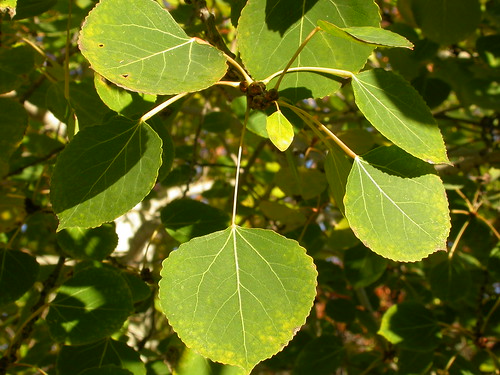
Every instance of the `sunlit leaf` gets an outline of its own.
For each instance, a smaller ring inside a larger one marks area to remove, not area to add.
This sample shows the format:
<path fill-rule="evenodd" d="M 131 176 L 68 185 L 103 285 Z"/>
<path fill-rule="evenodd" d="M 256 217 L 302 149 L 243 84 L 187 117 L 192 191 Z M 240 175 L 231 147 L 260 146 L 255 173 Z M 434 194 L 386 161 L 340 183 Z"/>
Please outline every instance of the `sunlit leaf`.
<path fill-rule="evenodd" d="M 280 151 L 284 152 L 289 147 L 293 140 L 294 136 L 294 132 L 292 124 L 288 120 L 283 114 L 280 110 L 274 112 L 269 116 L 267 117 L 266 128 L 268 136 L 271 141 Z"/>
<path fill-rule="evenodd" d="M 161 163 L 161 141 L 156 133 L 145 123 L 139 123 L 117 117 L 102 126 L 86 128 L 79 132 L 58 157 L 52 178 L 51 198 L 54 210 L 60 221 L 59 230 L 72 226 L 94 227 L 113 220 L 131 209 L 147 195 L 154 185 Z"/>
<path fill-rule="evenodd" d="M 357 156 L 349 176 L 344 201 L 347 218 L 351 227 L 359 239 L 373 251 L 384 257 L 399 261 L 417 261 L 437 251 L 446 249 L 446 241 L 450 227 L 448 204 L 443 184 L 430 165 L 414 158 L 394 146 L 389 148 L 379 148 L 361 158 Z"/>
<path fill-rule="evenodd" d="M 133 307 L 131 295 L 126 282 L 117 272 L 111 269 L 91 267 L 80 271 L 64 283 L 59 289 L 55 298 L 50 304 L 50 308 L 46 320 L 52 336 L 56 341 L 74 345 L 85 344 L 105 338 L 119 329 L 132 311 Z"/>
<path fill-rule="evenodd" d="M 378 27 L 380 19 L 378 8 L 372 0 L 336 0 L 300 1 L 291 6 L 289 0 L 250 0 L 242 11 L 238 26 L 238 42 L 243 62 L 254 78 L 261 80 L 284 68 L 300 45 L 316 26 L 319 20 L 325 20 L 342 27 L 359 26 L 371 26 Z M 374 47 L 325 33 L 321 33 L 311 39 L 294 63 L 291 67 L 306 66 L 323 67 L 357 71 L 363 67 Z M 318 73 L 288 73 L 280 87 L 280 94 L 295 100 L 308 97 L 321 97 L 330 94 L 340 88 L 340 83 Z"/>
<path fill-rule="evenodd" d="M 436 122 L 422 98 L 410 84 L 394 73 L 380 69 L 373 69 L 355 75 L 352 81 L 356 102 L 361 111 L 377 130 L 395 144 L 414 156 L 431 163 L 449 163 L 446 153 L 444 142 Z"/>
<path fill-rule="evenodd" d="M 93 69 L 112 82 L 120 86 L 136 91 L 154 94 L 174 94 L 182 92 L 199 91 L 212 85 L 224 75 L 227 68 L 226 61 L 221 52 L 196 38 L 190 38 L 166 10 L 153 0 L 132 0 L 124 2 L 120 0 L 102 0 L 88 15 L 80 33 L 79 45 L 83 55 L 89 60 Z"/>
<path fill-rule="evenodd" d="M 28 254 L 21 251 L 0 249 L 0 290 L 2 291 L 0 294 L 0 306 L 14 301 L 23 295 L 36 281 L 39 269 L 39 265 L 35 258 Z"/>
<path fill-rule="evenodd" d="M 393 47 L 412 48 L 413 44 L 404 37 L 400 35 L 379 27 L 371 27 L 367 26 L 357 27 L 345 27 L 341 28 L 331 23 L 321 20 L 317 23 L 322 29 L 331 34 L 349 39 L 351 38 L 364 43 L 385 47 Z"/>
<path fill-rule="evenodd" d="M 386 311 L 383 317 L 380 329 L 378 333 L 383 336 L 391 343 L 397 345 L 401 348 L 417 352 L 424 352 L 433 350 L 437 347 L 441 339 L 440 329 L 437 320 L 431 312 L 421 304 L 416 302 L 404 302 L 404 303 L 393 305 Z"/>
<path fill-rule="evenodd" d="M 260 229 L 247 229 L 233 226 L 228 229 L 197 238 L 183 244 L 164 261 L 160 286 L 160 303 L 169 321 L 185 344 L 212 360 L 241 367 L 249 371 L 259 362 L 280 351 L 292 338 L 298 329 L 303 325 L 311 307 L 316 291 L 316 271 L 311 259 L 296 241 L 287 239 L 272 231 Z"/>

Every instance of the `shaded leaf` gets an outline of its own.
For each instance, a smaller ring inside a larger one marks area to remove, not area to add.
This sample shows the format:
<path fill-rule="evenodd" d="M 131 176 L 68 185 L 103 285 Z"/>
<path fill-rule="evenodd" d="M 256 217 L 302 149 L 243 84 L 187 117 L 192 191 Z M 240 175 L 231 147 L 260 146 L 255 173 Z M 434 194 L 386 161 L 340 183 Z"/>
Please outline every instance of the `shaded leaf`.
<path fill-rule="evenodd" d="M 413 44 L 404 37 L 400 35 L 379 27 L 371 27 L 367 26 L 361 27 L 347 27 L 341 28 L 329 22 L 320 20 L 318 24 L 323 30 L 331 34 L 348 39 L 354 39 L 364 43 L 371 44 L 376 46 L 389 47 L 413 48 Z"/>
<path fill-rule="evenodd" d="M 182 245 L 163 262 L 160 285 L 160 304 L 170 322 L 185 344 L 212 360 L 241 367 L 249 372 L 256 364 L 278 352 L 290 341 L 309 313 L 316 291 L 316 271 L 311 259 L 296 241 L 287 239 L 270 230 L 248 229 L 233 226 L 222 231 L 196 238 Z"/>
<path fill-rule="evenodd" d="M 12 99 L 4 98 L 0 98 L 0 178 L 4 177 L 9 172 L 9 160 L 11 156 L 21 143 L 23 136 L 28 124 L 28 116 L 26 111 L 22 105 Z"/>
<path fill-rule="evenodd" d="M 133 374 L 129 371 L 125 369 L 117 367 L 117 366 L 108 365 L 102 367 L 87 369 L 83 371 L 80 375 L 131 375 Z"/>
<path fill-rule="evenodd" d="M 50 304 L 50 309 L 46 318 L 52 337 L 58 342 L 74 345 L 85 344 L 105 338 L 119 329 L 133 310 L 131 294 L 126 282 L 117 272 L 111 269 L 90 267 L 82 270 L 66 281 L 60 288 L 55 298 Z"/>
<path fill-rule="evenodd" d="M 398 261 L 417 261 L 437 251 L 446 249 L 446 241 L 450 227 L 448 204 L 443 184 L 430 165 L 416 159 L 393 146 L 389 148 L 379 148 L 365 155 L 364 159 L 357 157 L 349 175 L 344 202 L 348 221 L 355 234 L 369 248 L 380 255 Z"/>
<path fill-rule="evenodd" d="M 266 126 L 267 133 L 271 141 L 280 151 L 284 152 L 291 144 L 293 140 L 294 136 L 294 132 L 292 124 L 288 120 L 281 111 L 277 110 L 267 117 Z"/>
<path fill-rule="evenodd" d="M 446 153 L 444 142 L 436 122 L 422 98 L 410 84 L 399 76 L 391 72 L 380 69 L 373 69 L 361 73 L 354 76 L 352 82 L 356 103 L 361 111 L 377 130 L 395 144 L 414 156 L 431 163 L 449 163 Z"/>
<path fill-rule="evenodd" d="M 344 269 L 345 275 L 350 284 L 355 288 L 362 288 L 371 284 L 380 278 L 387 268 L 388 260 L 374 253 L 364 246 L 363 245 L 359 245 L 346 251 L 344 257 Z"/>
<path fill-rule="evenodd" d="M 344 349 L 342 341 L 337 337 L 332 335 L 324 334 L 321 336 L 316 338 L 304 346 L 304 348 L 299 354 L 295 363 L 293 374 L 296 375 L 309 375 L 313 373 L 316 375 L 329 375 L 335 372 L 337 368 L 341 365 L 341 361 L 344 353 Z"/>
<path fill-rule="evenodd" d="M 435 296 L 445 301 L 455 302 L 463 299 L 467 299 L 467 294 L 473 283 L 471 278 L 470 271 L 466 269 L 460 260 L 455 257 L 451 260 L 447 259 L 444 261 L 435 265 L 431 270 L 429 274 L 429 280 L 432 291 Z"/>
<path fill-rule="evenodd" d="M 371 26 L 378 27 L 380 18 L 376 4 L 370 0 L 334 0 L 302 1 L 291 6 L 289 0 L 250 0 L 242 11 L 238 26 L 239 46 L 242 59 L 246 67 L 255 79 L 261 80 L 280 70 L 284 69 L 296 50 L 321 19 L 343 27 L 356 26 Z M 292 66 L 317 66 L 355 71 L 361 70 L 374 47 L 324 33 L 311 39 Z M 340 83 L 328 77 L 313 73 L 288 73 L 280 86 L 280 95 L 296 100 L 309 97 L 321 97 L 330 94 L 340 88 Z"/>
<path fill-rule="evenodd" d="M 110 365 L 114 365 L 125 369 L 136 375 L 146 375 L 146 369 L 141 359 L 139 353 L 125 343 L 107 338 L 102 340 L 85 345 L 69 346 L 64 345 L 59 352 L 57 359 L 57 371 L 58 375 L 72 375 L 81 373 L 83 370 L 95 367 L 101 368 Z"/>
<path fill-rule="evenodd" d="M 278 172 L 276 174 L 275 179 L 277 184 L 284 193 L 290 196 L 299 195 L 307 200 L 317 196 L 323 192 L 327 186 L 326 178 L 324 173 L 316 169 L 312 169 L 304 167 L 299 167 L 297 177 L 290 168 L 283 168 Z"/>
<path fill-rule="evenodd" d="M 479 0 L 412 0 L 411 5 L 414 18 L 424 35 L 437 42 L 446 45 L 459 42 L 474 32 L 479 24 L 481 17 L 481 8 Z"/>
<path fill-rule="evenodd" d="M 15 301 L 31 288 L 37 279 L 39 269 L 39 265 L 35 258 L 28 254 L 20 251 L 0 249 L 0 290 L 2 291 L 0 294 L 0 306 Z"/>
<path fill-rule="evenodd" d="M 41 14 L 52 8 L 57 2 L 57 0 L 18 0 L 17 3 L 15 20 L 19 20 L 22 19 L 36 16 Z"/>
<path fill-rule="evenodd" d="M 12 48 L 0 48 L 0 94 L 6 93 L 17 88 L 23 83 L 23 75 L 26 75 L 34 69 L 34 49 L 28 46 L 19 46 Z"/>
<path fill-rule="evenodd" d="M 229 216 L 225 212 L 198 201 L 189 199 L 179 199 L 170 203 L 161 210 L 161 216 L 162 222 L 169 234 L 179 242 L 185 242 L 193 238 L 211 233 L 226 228 L 229 222 Z"/>
<path fill-rule="evenodd" d="M 114 223 L 109 224 L 104 224 L 100 227 L 89 229 L 78 227 L 64 229 L 56 234 L 57 241 L 63 251 L 75 259 L 90 260 L 102 260 L 112 253 L 118 244 L 118 237 L 116 233 Z"/>
<path fill-rule="evenodd" d="M 383 336 L 391 343 L 399 346 L 400 348 L 416 352 L 425 352 L 433 350 L 439 345 L 441 338 L 440 328 L 437 320 L 431 312 L 421 304 L 416 302 L 404 302 L 390 307 L 383 316 L 380 329 L 378 333 Z"/>
<path fill-rule="evenodd" d="M 92 68 L 112 82 L 120 86 L 136 91 L 154 94 L 173 94 L 201 90 L 210 86 L 216 82 L 224 75 L 227 68 L 226 61 L 221 52 L 208 44 L 201 43 L 199 39 L 189 37 L 175 21 L 170 14 L 156 2 L 151 0 L 132 0 L 125 2 L 118 0 L 103 0 L 88 14 L 80 34 L 79 45 L 83 55 L 90 61 Z"/>
<path fill-rule="evenodd" d="M 331 194 L 339 210 L 345 215 L 345 209 L 343 201 L 345 194 L 347 181 L 351 166 L 344 152 L 334 145 L 332 145 L 329 150 L 325 160 L 325 173 L 330 189 Z"/>
<path fill-rule="evenodd" d="M 161 163 L 161 141 L 157 134 L 145 123 L 137 123 L 118 116 L 102 126 L 86 128 L 79 132 L 58 157 L 52 178 L 51 189 L 51 198 L 54 210 L 60 221 L 58 230 L 73 226 L 88 227 L 95 227 L 115 219 L 132 208 L 146 196 L 154 185 Z"/>

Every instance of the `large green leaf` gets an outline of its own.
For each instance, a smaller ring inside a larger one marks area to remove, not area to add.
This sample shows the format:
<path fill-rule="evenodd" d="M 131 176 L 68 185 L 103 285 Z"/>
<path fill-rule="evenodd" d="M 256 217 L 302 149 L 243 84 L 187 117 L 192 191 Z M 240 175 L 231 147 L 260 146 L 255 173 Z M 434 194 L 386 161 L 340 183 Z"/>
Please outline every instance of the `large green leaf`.
<path fill-rule="evenodd" d="M 390 342 L 397 345 L 401 348 L 417 352 L 423 352 L 430 351 L 436 348 L 440 342 L 441 336 L 439 325 L 437 320 L 429 310 L 419 303 L 415 302 L 405 302 L 390 307 L 385 313 L 382 319 L 381 327 L 378 333 L 383 336 Z"/>
<path fill-rule="evenodd" d="M 147 195 L 154 185 L 161 163 L 161 141 L 157 134 L 145 123 L 139 123 L 123 118 L 118 117 L 101 126 L 89 127 L 79 132 L 59 156 L 53 173 L 51 187 L 51 198 L 54 210 L 60 221 L 58 230 L 73 226 L 94 227 L 113 220 L 131 209 Z"/>
<path fill-rule="evenodd" d="M 378 27 L 380 18 L 376 4 L 371 0 L 324 0 L 312 1 L 302 0 L 291 3 L 287 0 L 249 0 L 242 12 L 238 26 L 238 41 L 242 59 L 254 79 L 261 80 L 280 70 L 284 69 L 296 50 L 308 35 L 316 27 L 318 20 L 325 20 L 341 27 L 358 26 L 371 26 Z M 306 66 L 323 67 L 357 71 L 363 67 L 374 47 L 322 32 L 310 41 L 291 67 Z M 321 97 L 332 93 L 340 87 L 340 83 L 322 75 L 311 73 L 289 73 L 280 87 L 281 94 L 293 99 L 309 97 Z"/>
<path fill-rule="evenodd" d="M 102 0 L 88 15 L 80 33 L 79 45 L 83 55 L 89 60 L 93 69 L 117 85 L 136 91 L 157 94 L 174 94 L 182 92 L 198 91 L 207 88 L 216 82 L 224 75 L 227 68 L 225 59 L 222 53 L 213 47 L 187 35 L 175 21 L 169 13 L 153 0 Z"/>
<path fill-rule="evenodd" d="M 105 339 L 85 345 L 71 346 L 63 346 L 60 351 L 57 358 L 57 371 L 58 375 L 71 375 L 78 374 L 86 369 L 96 367 L 103 367 L 109 365 L 115 365 L 131 371 L 135 375 L 146 375 L 146 369 L 141 359 L 139 353 L 125 343 L 120 341 L 116 341 L 106 337 Z"/>
<path fill-rule="evenodd" d="M 450 227 L 448 204 L 444 187 L 439 177 L 435 175 L 432 166 L 419 160 L 394 146 L 387 148 L 379 148 L 367 154 L 362 158 L 356 158 L 348 179 L 344 201 L 347 218 L 351 227 L 359 239 L 375 252 L 385 257 L 399 261 L 417 261 L 437 251 L 446 249 L 446 241 Z"/>
<path fill-rule="evenodd" d="M 361 111 L 377 130 L 395 144 L 414 156 L 431 163 L 449 163 L 446 153 L 444 142 L 439 129 L 429 109 L 419 94 L 409 83 L 399 76 L 391 72 L 380 69 L 373 69 L 361 73 L 354 76 L 352 82 L 356 103 Z"/>
<path fill-rule="evenodd" d="M 39 269 L 39 265 L 34 257 L 26 253 L 20 251 L 0 249 L 0 290 L 2 291 L 0 294 L 0 306 L 14 301 L 23 295 L 28 290 L 29 290 L 36 281 Z"/>
<path fill-rule="evenodd" d="M 104 338 L 112 334 L 120 328 L 133 309 L 131 294 L 126 282 L 117 271 L 107 268 L 100 268 L 90 267 L 78 272 L 61 286 L 55 298 L 51 303 L 46 320 L 52 336 L 56 341 L 74 345 L 87 344 Z"/>
<path fill-rule="evenodd" d="M 298 243 L 269 230 L 257 229 L 247 229 L 233 226 L 222 231 L 196 238 L 182 245 L 164 261 L 160 286 L 160 303 L 171 324 L 185 344 L 214 361 L 240 366 L 249 372 L 256 364 L 280 351 L 292 338 L 297 330 L 304 324 L 316 293 L 316 271 L 311 259 Z"/>

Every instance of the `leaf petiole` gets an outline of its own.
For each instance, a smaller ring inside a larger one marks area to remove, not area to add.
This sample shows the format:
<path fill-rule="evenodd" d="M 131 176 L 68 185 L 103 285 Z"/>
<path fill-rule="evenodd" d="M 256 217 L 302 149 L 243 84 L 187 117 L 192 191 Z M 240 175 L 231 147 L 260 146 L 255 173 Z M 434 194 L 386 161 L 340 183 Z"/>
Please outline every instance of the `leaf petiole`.
<path fill-rule="evenodd" d="M 139 122 L 145 122 L 152 117 L 164 109 L 171 104 L 180 99 L 188 94 L 186 91 L 185 93 L 181 93 L 174 96 L 149 111 L 141 117 Z"/>
<path fill-rule="evenodd" d="M 315 67 L 309 66 L 311 67 L 296 67 L 290 68 L 286 70 L 281 70 L 272 74 L 263 80 L 261 81 L 266 85 L 273 79 L 277 76 L 282 75 L 287 73 L 298 72 L 314 72 L 327 74 L 337 76 L 344 78 L 351 78 L 355 75 L 352 72 L 344 70 L 331 68 L 319 67 Z"/>
<path fill-rule="evenodd" d="M 295 60 L 308 43 L 317 32 L 321 30 L 317 25 L 302 42 L 282 72 L 274 88 L 276 90 L 278 90 L 281 82 L 284 77 L 284 76 L 291 66 Z"/>
<path fill-rule="evenodd" d="M 279 104 L 286 107 L 291 109 L 293 111 L 308 123 L 308 124 L 313 123 L 317 126 L 331 138 L 347 155 L 354 159 L 355 159 L 359 156 L 355 153 L 343 142 L 329 129 L 324 125 L 316 119 L 311 116 L 305 111 L 295 106 L 289 104 L 283 101 L 279 101 Z"/>

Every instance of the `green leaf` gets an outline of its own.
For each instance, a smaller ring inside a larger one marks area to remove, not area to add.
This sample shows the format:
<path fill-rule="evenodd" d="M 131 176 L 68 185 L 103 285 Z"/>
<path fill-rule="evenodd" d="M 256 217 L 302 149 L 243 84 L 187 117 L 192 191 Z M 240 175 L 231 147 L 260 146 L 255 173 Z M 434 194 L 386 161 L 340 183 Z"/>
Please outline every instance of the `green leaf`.
<path fill-rule="evenodd" d="M 245 375 L 246 371 L 239 367 L 235 366 L 224 365 L 213 363 L 202 356 L 195 351 L 188 348 L 184 348 L 181 358 L 175 368 L 174 373 L 176 375 L 216 375 L 214 374 L 223 375 Z"/>
<path fill-rule="evenodd" d="M 114 223 L 109 224 L 104 224 L 100 227 L 89 229 L 78 227 L 64 229 L 56 234 L 58 244 L 61 246 L 62 250 L 70 256 L 76 259 L 89 260 L 102 260 L 112 253 L 118 244 L 118 237 L 116 233 Z"/>
<path fill-rule="evenodd" d="M 325 173 L 330 189 L 331 194 L 339 210 L 345 215 L 345 209 L 343 201 L 345 195 L 347 180 L 351 166 L 344 152 L 334 145 L 331 146 L 325 160 Z"/>
<path fill-rule="evenodd" d="M 54 340 L 68 344 L 75 345 L 87 344 L 104 338 L 112 334 L 120 328 L 133 310 L 131 294 L 126 282 L 116 271 L 108 268 L 101 268 L 91 267 L 82 270 L 69 279 L 60 287 L 55 299 L 51 302 L 49 312 L 46 319 L 49 329 Z"/>
<path fill-rule="evenodd" d="M 28 124 L 28 116 L 26 111 L 22 105 L 12 99 L 4 98 L 0 98 L 0 178 L 4 177 L 9 172 L 9 160 L 11 156 L 21 143 Z"/>
<path fill-rule="evenodd" d="M 241 57 L 246 67 L 255 79 L 262 80 L 285 67 L 299 46 L 316 26 L 319 20 L 324 19 L 341 27 L 360 26 L 371 26 L 378 27 L 380 18 L 376 4 L 371 0 L 327 0 L 309 1 L 303 0 L 290 6 L 290 0 L 250 0 L 242 11 L 238 26 L 238 38 Z M 328 34 L 324 33 L 313 37 L 291 67 L 310 66 L 342 69 L 356 72 L 361 69 L 374 47 Z M 323 97 L 339 89 L 341 83 L 319 74 L 302 72 L 287 74 L 280 86 L 280 95 L 296 100 L 311 97 Z"/>
<path fill-rule="evenodd" d="M 229 222 L 229 216 L 225 212 L 198 201 L 189 199 L 179 199 L 170 203 L 161 210 L 161 220 L 168 233 L 179 242 L 185 242 L 193 238 L 211 233 L 226 228 Z"/>
<path fill-rule="evenodd" d="M 286 194 L 290 196 L 299 195 L 307 200 L 315 197 L 321 194 L 326 189 L 327 185 L 325 174 L 319 170 L 303 167 L 297 168 L 298 173 L 297 177 L 290 168 L 283 168 L 276 174 L 275 179 L 278 186 Z"/>
<path fill-rule="evenodd" d="M 341 28 L 331 23 L 321 20 L 317 23 L 323 30 L 333 35 L 350 39 L 352 38 L 361 42 L 374 45 L 374 46 L 389 47 L 413 48 L 413 44 L 404 37 L 400 35 L 379 27 L 371 27 L 367 26 L 361 27 L 347 27 Z"/>
<path fill-rule="evenodd" d="M 454 302 L 468 299 L 468 293 L 473 283 L 471 276 L 470 270 L 466 269 L 460 260 L 456 256 L 452 260 L 446 259 L 446 260 L 435 265 L 431 270 L 428 277 L 433 294 L 437 297 L 445 301 Z"/>
<path fill-rule="evenodd" d="M 362 288 L 371 284 L 380 278 L 387 268 L 388 263 L 387 259 L 383 258 L 369 250 L 369 249 L 362 245 L 359 245 L 346 251 L 344 257 L 344 269 L 345 275 L 350 284 L 355 288 Z"/>
<path fill-rule="evenodd" d="M 94 76 L 94 83 L 97 93 L 103 102 L 111 109 L 121 115 L 131 118 L 137 118 L 154 107 L 156 99 L 156 95 L 143 94 L 129 91 L 117 86 L 109 81 L 105 78 L 96 73 Z"/>
<path fill-rule="evenodd" d="M 72 375 L 81 373 L 83 370 L 95 367 L 104 367 L 108 365 L 114 365 L 128 370 L 135 375 L 146 375 L 146 369 L 141 359 L 139 353 L 125 343 L 120 341 L 116 341 L 106 337 L 105 339 L 85 345 L 71 346 L 63 346 L 60 351 L 57 358 L 57 371 L 58 375 Z"/>
<path fill-rule="evenodd" d="M 242 367 L 248 372 L 259 362 L 275 354 L 285 346 L 304 323 L 316 294 L 316 271 L 311 258 L 305 254 L 305 250 L 296 241 L 287 239 L 272 231 L 260 229 L 247 229 L 233 226 L 222 231 L 196 238 L 182 245 L 163 262 L 160 285 L 160 303 L 169 321 L 185 344 L 212 360 Z"/>
<path fill-rule="evenodd" d="M 58 157 L 52 178 L 51 189 L 51 198 L 54 210 L 60 221 L 58 230 L 73 226 L 87 227 L 95 227 L 115 219 L 132 208 L 148 194 L 154 185 L 161 163 L 161 141 L 157 134 L 145 123 L 138 123 L 118 116 L 102 126 L 88 127 L 79 132 Z"/>
<path fill-rule="evenodd" d="M 16 13 L 15 20 L 19 20 L 22 19 L 36 16 L 41 14 L 45 12 L 57 4 L 57 0 L 18 0 L 16 9 Z"/>
<path fill-rule="evenodd" d="M 224 75 L 227 68 L 226 60 L 220 51 L 196 38 L 189 38 L 167 11 L 156 2 L 151 0 L 132 0 L 124 2 L 120 0 L 102 0 L 88 15 L 80 33 L 79 44 L 82 53 L 90 62 L 93 69 L 112 82 L 120 86 L 136 91 L 154 94 L 172 94 L 202 90 L 214 84 Z"/>
<path fill-rule="evenodd" d="M 416 302 L 404 302 L 404 303 L 393 305 L 386 311 L 382 319 L 381 326 L 378 333 L 384 337 L 393 344 L 398 345 L 401 349 L 405 349 L 416 352 L 425 352 L 433 350 L 439 345 L 441 338 L 440 328 L 436 319 L 432 313 L 421 304 Z"/>
<path fill-rule="evenodd" d="M 354 76 L 352 82 L 356 103 L 361 111 L 377 130 L 395 144 L 414 156 L 430 163 L 449 163 L 444 142 L 439 129 L 429 109 L 419 94 L 409 83 L 399 76 L 391 72 L 380 69 L 373 69 Z"/>
<path fill-rule="evenodd" d="M 0 294 L 0 306 L 7 304 L 16 300 L 32 287 L 37 279 L 39 269 L 39 265 L 34 257 L 21 251 L 0 249 L 0 290 L 2 291 Z"/>
<path fill-rule="evenodd" d="M 282 112 L 278 110 L 267 117 L 266 126 L 267 133 L 271 141 L 280 151 L 284 152 L 291 144 L 293 140 L 294 136 L 294 132 L 292 124 L 288 120 L 282 113 Z"/>
<path fill-rule="evenodd" d="M 0 49 L 0 94 L 6 93 L 19 87 L 24 81 L 23 75 L 27 75 L 34 67 L 34 49 L 28 46 L 20 46 L 12 48 L 4 48 Z"/>
<path fill-rule="evenodd" d="M 325 334 L 316 338 L 304 346 L 304 348 L 298 355 L 293 373 L 295 375 L 308 375 L 312 374 L 319 375 L 329 375 L 335 373 L 337 368 L 340 367 L 344 352 L 344 347 L 342 341 L 337 337 L 329 334 Z"/>
<path fill-rule="evenodd" d="M 365 155 L 364 159 L 357 156 L 349 176 L 344 202 L 348 221 L 355 234 L 369 248 L 380 255 L 398 261 L 417 261 L 437 251 L 446 249 L 446 241 L 450 227 L 448 204 L 443 184 L 430 165 L 412 157 L 396 147 L 379 148 Z"/>
<path fill-rule="evenodd" d="M 456 43 L 464 39 L 475 31 L 481 21 L 481 6 L 479 0 L 411 0 L 411 8 L 415 19 L 425 36 L 432 40 L 445 45 Z"/>

